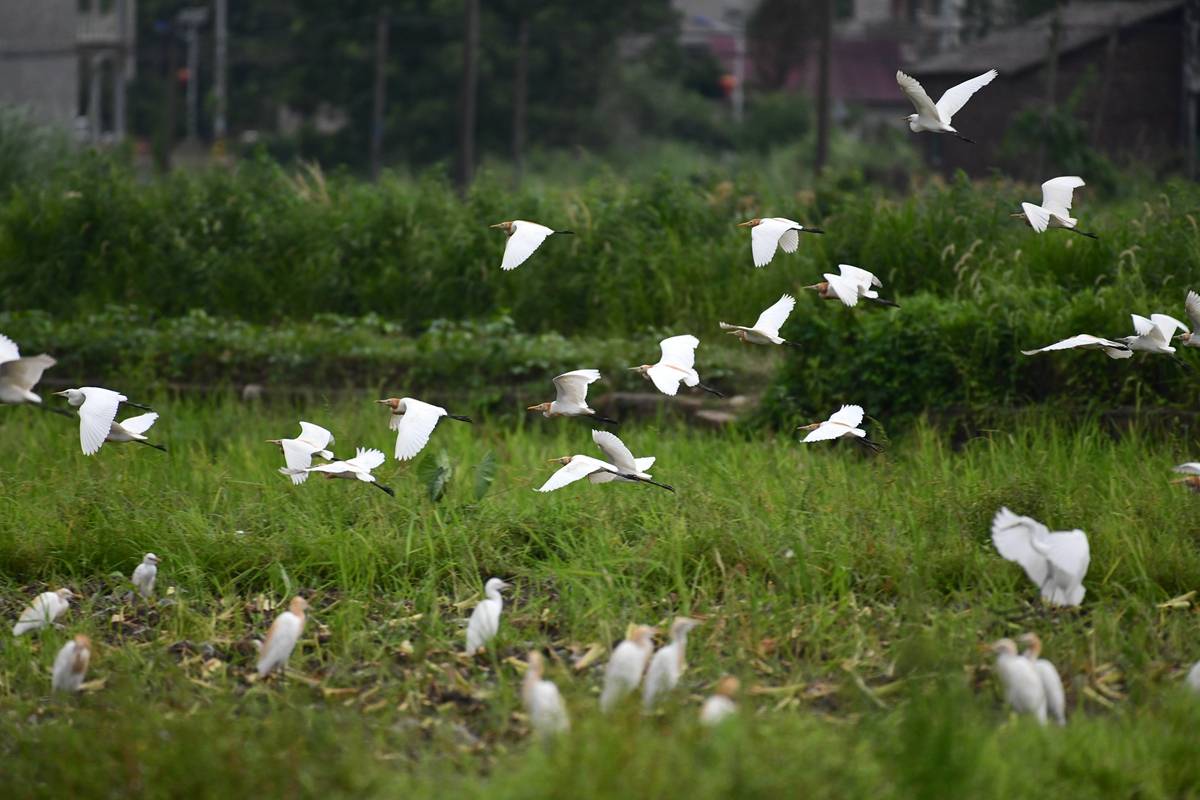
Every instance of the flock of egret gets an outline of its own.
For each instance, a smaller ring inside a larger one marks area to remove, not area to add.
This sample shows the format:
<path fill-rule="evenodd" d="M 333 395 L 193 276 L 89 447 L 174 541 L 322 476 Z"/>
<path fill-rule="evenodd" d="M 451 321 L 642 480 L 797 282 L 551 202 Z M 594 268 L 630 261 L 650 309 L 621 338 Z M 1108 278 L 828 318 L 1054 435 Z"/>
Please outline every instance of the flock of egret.
<path fill-rule="evenodd" d="M 992 542 L 1001 557 L 1019 564 L 1049 606 L 1079 606 L 1091 553 L 1083 531 L 1052 532 L 1040 522 L 1001 508 L 992 522 Z M 643 708 L 649 710 L 677 685 L 686 666 L 686 640 L 699 621 L 679 616 L 670 627 L 668 644 L 655 651 L 655 628 L 631 624 L 627 638 L 614 648 L 605 671 L 598 705 L 607 713 L 641 686 Z M 1021 653 L 1013 639 L 1002 639 L 989 646 L 1009 707 L 1043 722 L 1066 723 L 1064 688 L 1055 666 L 1041 656 L 1042 642 L 1035 633 L 1018 637 L 1027 648 Z M 84 386 L 58 392 L 78 414 L 81 452 L 94 456 L 106 442 L 133 443 L 166 450 L 147 436 L 159 414 L 111 389 Z M 353 459 L 336 459 L 333 433 L 319 425 L 301 420 L 299 437 L 266 440 L 280 448 L 285 463 L 278 471 L 299 486 L 313 473 L 371 484 L 392 496 L 394 490 L 379 483 L 372 473 L 387 460 L 381 450 L 358 446 Z M 587 477 L 591 483 L 641 483 L 676 491 L 650 476 L 655 457 L 638 457 L 612 432 L 593 429 L 592 440 L 604 458 L 578 454 L 550 460 L 560 466 L 536 491 L 549 493 Z M 1075 348 L 1103 350 L 1111 359 L 1130 358 L 1134 352 L 1173 355 L 1172 340 L 1200 348 L 1187 324 L 1157 312 L 1147 317 L 1133 314 L 1134 335 L 1109 339 L 1083 333 L 1038 349 L 1023 351 L 1026 355 Z M 935 104 L 916 80 L 900 71 L 895 78 L 917 111 L 906 118 L 912 132 L 947 133 L 970 143 L 952 124 L 953 116 L 998 73 L 990 71 L 949 89 Z M 378 399 L 389 410 L 389 429 L 396 433 L 394 459 L 407 462 L 424 449 L 442 418 L 468 423 L 473 420 L 411 397 Z M 661 340 L 659 361 L 632 367 L 664 395 L 676 396 L 681 386 L 723 396 L 702 382 L 694 361 L 699 338 L 685 333 Z M 33 389 L 56 360 L 45 354 L 22 358 L 16 344 L 0 334 L 0 404 L 28 404 L 58 414 L 68 411 L 44 405 Z M 544 677 L 544 659 L 537 650 L 529 652 L 521 693 L 533 730 L 544 736 L 569 729 L 568 711 L 555 684 Z M 1022 203 L 1019 215 L 1037 234 L 1058 227 L 1091 238 L 1071 215 L 1073 191 L 1085 185 L 1078 176 L 1062 176 L 1043 183 L 1041 204 Z M 308 603 L 298 595 L 273 622 L 260 648 L 256 668 L 259 679 L 286 665 L 304 630 Z M 578 417 L 616 425 L 587 405 L 588 387 L 602 377 L 597 369 L 577 369 L 554 377 L 555 399 L 528 407 L 547 418 Z M 738 223 L 750 229 L 753 265 L 760 268 L 772 262 L 777 251 L 796 253 L 803 233 L 821 234 L 825 231 L 779 216 Z M 803 287 L 854 309 L 862 300 L 894 308 L 898 304 L 878 296 L 882 281 L 867 269 L 839 263 L 837 273 L 824 273 L 822 282 Z M 486 649 L 499 630 L 507 581 L 490 578 L 466 625 L 466 654 L 471 657 Z M 508 235 L 500 268 L 507 271 L 521 266 L 554 234 L 572 234 L 522 219 L 491 225 Z M 719 328 L 748 344 L 768 346 L 791 345 L 779 332 L 795 307 L 795 298 L 785 293 L 749 327 L 719 322 Z M 847 438 L 879 451 L 861 426 L 866 414 L 860 405 L 844 405 L 827 419 L 800 427 L 805 443 Z M 91 640 L 80 634 L 62 646 L 53 663 L 52 688 L 66 693 L 80 690 L 91 656 Z M 12 628 L 14 637 L 47 628 L 69 609 L 73 593 L 66 588 L 37 595 Z M 701 722 L 712 725 L 736 711 L 737 678 L 725 675 L 700 709 Z M 130 578 L 141 598 L 153 599 L 159 558 L 148 552 Z M 1200 462 L 1177 466 L 1187 487 L 1200 493 Z M 1200 329 L 1200 295 L 1190 291 L 1184 304 L 1192 328 Z M 1186 683 L 1200 693 L 1200 662 L 1189 672 Z M 123 405 L 144 412 L 116 420 Z"/>

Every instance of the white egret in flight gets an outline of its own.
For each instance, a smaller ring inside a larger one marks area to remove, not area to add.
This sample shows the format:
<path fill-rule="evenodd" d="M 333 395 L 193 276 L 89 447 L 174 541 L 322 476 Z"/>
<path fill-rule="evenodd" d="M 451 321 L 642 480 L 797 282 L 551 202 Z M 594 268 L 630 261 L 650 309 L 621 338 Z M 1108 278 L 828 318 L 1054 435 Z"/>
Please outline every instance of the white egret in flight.
<path fill-rule="evenodd" d="M 136 589 L 143 598 L 148 598 L 153 595 L 157 574 L 157 566 L 160 560 L 158 556 L 153 553 L 147 553 L 140 564 L 133 571 L 131 579 Z"/>
<path fill-rule="evenodd" d="M 443 417 L 472 424 L 470 417 L 450 414 L 444 408 L 411 398 L 389 398 L 376 401 L 391 408 L 390 429 L 397 432 L 397 437 L 394 456 L 398 460 L 408 460 L 414 457 L 424 448 L 439 420 Z"/>
<path fill-rule="evenodd" d="M 643 710 L 650 711 L 660 698 L 674 689 L 686 667 L 686 645 L 689 632 L 700 624 L 698 620 L 682 617 L 674 619 L 671 629 L 671 642 L 655 653 L 649 665 L 643 685 Z"/>
<path fill-rule="evenodd" d="M 796 430 L 808 432 L 801 443 L 809 443 L 847 437 L 851 437 L 878 453 L 882 448 L 879 444 L 868 439 L 866 431 L 859 427 L 866 413 L 859 405 L 844 405 L 825 421 L 798 426 Z"/>
<path fill-rule="evenodd" d="M 561 374 L 553 379 L 556 391 L 556 399 L 550 402 L 546 402 L 528 407 L 526 411 L 539 412 L 546 418 L 562 417 L 592 417 L 599 421 L 616 425 L 617 421 L 597 415 L 596 411 L 588 406 L 586 401 L 587 387 L 601 378 L 600 371 L 593 369 L 580 369 Z"/>
<path fill-rule="evenodd" d="M 701 383 L 698 372 L 694 369 L 695 351 L 700 341 L 693 335 L 678 335 L 664 339 L 660 343 L 661 356 L 659 362 L 653 365 L 646 364 L 628 369 L 640 373 L 649 380 L 665 395 L 676 396 L 680 382 L 689 387 L 697 387 L 718 397 L 725 397 L 722 393 Z"/>
<path fill-rule="evenodd" d="M 290 602 L 288 610 L 280 614 L 273 622 L 266 638 L 260 649 L 256 667 L 259 677 L 263 678 L 277 668 L 284 668 L 292 653 L 305 627 L 307 603 L 303 597 L 295 596 Z"/>
<path fill-rule="evenodd" d="M 29 606 L 24 609 L 12 631 L 14 636 L 19 636 L 29 631 L 37 631 L 47 627 L 69 608 L 70 600 L 74 595 L 68 588 L 61 588 L 52 592 L 44 592 L 38 595 Z"/>
<path fill-rule="evenodd" d="M 150 412 L 113 422 L 105 441 L 117 443 L 128 442 L 135 442 L 166 452 L 167 450 L 164 446 L 150 442 L 145 434 L 154 424 L 160 416 L 155 412 Z"/>
<path fill-rule="evenodd" d="M 1085 186 L 1084 181 L 1077 176 L 1064 176 L 1051 179 L 1042 184 L 1042 202 L 1040 206 L 1025 202 L 1021 203 L 1022 212 L 1011 214 L 1017 218 L 1024 217 L 1031 228 L 1038 233 L 1043 233 L 1049 228 L 1063 228 L 1093 239 L 1099 239 L 1095 234 L 1082 231 L 1077 228 L 1078 220 L 1070 216 L 1074 189 Z"/>
<path fill-rule="evenodd" d="M 1133 351 L 1169 355 L 1179 361 L 1173 354 L 1177 351 L 1171 344 L 1177 330 L 1188 332 L 1187 326 L 1180 321 L 1166 314 L 1154 313 L 1148 318 L 1135 314 L 1131 314 L 1136 335 L 1119 338 Z"/>
<path fill-rule="evenodd" d="M 148 407 L 131 401 L 124 395 L 108 389 L 97 387 L 83 387 L 74 389 L 67 389 L 53 394 L 66 398 L 70 406 L 78 408 L 80 423 L 80 439 L 82 451 L 85 455 L 92 455 L 98 452 L 105 441 L 136 441 L 164 450 L 161 446 L 151 445 L 137 429 L 147 430 L 154 421 L 136 417 L 115 424 L 115 418 L 120 405 L 124 404 L 147 411 L 153 411 Z M 133 423 L 135 430 L 124 427 L 128 423 Z M 110 438 L 115 433 L 118 438 Z"/>
<path fill-rule="evenodd" d="M 765 345 L 785 345 L 795 347 L 798 346 L 779 336 L 779 331 L 792 311 L 796 302 L 794 297 L 784 294 L 777 302 L 762 312 L 752 327 L 744 327 L 720 322 L 719 327 L 746 343 Z"/>
<path fill-rule="evenodd" d="M 1078 606 L 1083 600 L 1085 589 L 1082 584 L 1090 562 L 1090 551 L 1086 534 L 1080 530 L 1051 533 L 1045 525 L 1029 517 L 1018 515 L 1006 508 L 1001 508 L 994 517 L 991 530 L 994 545 L 1001 556 L 1022 566 L 1029 578 L 1040 590 L 1043 600 L 1055 606 Z"/>
<path fill-rule="evenodd" d="M 554 234 L 567 235 L 574 233 L 569 230 L 555 230 L 537 223 L 521 220 L 514 220 L 490 225 L 491 229 L 503 229 L 507 235 L 507 241 L 501 266 L 503 270 L 513 270 L 525 262 L 538 248 L 546 238 Z"/>
<path fill-rule="evenodd" d="M 1019 714 L 1031 714 L 1042 724 L 1046 724 L 1047 706 L 1044 686 L 1033 663 L 1025 657 L 1018 655 L 1016 645 L 1011 639 L 1005 638 L 993 643 L 989 648 L 996 656 L 995 668 L 1005 691 L 1005 699 L 1011 708 Z"/>
<path fill-rule="evenodd" d="M 921 132 L 948 133 L 963 141 L 974 144 L 972 140 L 960 134 L 952 125 L 952 118 L 978 90 L 990 83 L 999 74 L 993 69 L 948 89 L 935 104 L 917 80 L 901 71 L 897 71 L 896 80 L 901 89 L 913 104 L 917 113 L 906 116 L 911 132 Z"/>
<path fill-rule="evenodd" d="M 63 645 L 56 656 L 52 672 L 52 690 L 73 693 L 80 690 L 90 661 L 91 651 L 91 640 L 85 635 L 76 635 L 72 640 Z"/>
<path fill-rule="evenodd" d="M 544 662 L 541 652 L 534 650 L 528 653 L 526 670 L 522 685 L 522 700 L 532 728 L 537 736 L 546 737 L 564 732 L 569 729 L 569 720 L 564 703 L 557 687 L 554 683 L 543 678 Z"/>
<path fill-rule="evenodd" d="M 311 466 L 313 455 L 319 455 L 327 461 L 332 461 L 336 458 L 328 448 L 335 442 L 331 432 L 321 426 L 305 421 L 300 421 L 301 435 L 293 439 L 275 439 L 267 441 L 280 447 L 285 459 L 286 468 L 295 471 L 289 474 L 294 485 L 300 485 L 308 479 L 307 469 Z"/>
<path fill-rule="evenodd" d="M 798 249 L 800 233 L 824 234 L 822 229 L 804 226 L 797 222 L 786 218 L 755 218 L 738 224 L 739 227 L 751 227 L 752 255 L 755 267 L 764 267 L 772 260 L 777 248 L 781 248 L 787 253 L 793 253 Z"/>
<path fill-rule="evenodd" d="M 1185 300 L 1185 310 L 1192 327 L 1200 331 L 1200 295 L 1190 289 Z M 1186 330 L 1176 337 L 1187 347 L 1200 347 L 1200 335 Z"/>
<path fill-rule="evenodd" d="M 585 455 L 566 456 L 549 460 L 549 462 L 563 465 L 536 491 L 544 493 L 554 491 L 587 476 L 592 483 L 620 481 L 648 483 L 674 492 L 673 487 L 654 481 L 647 471 L 655 462 L 654 457 L 636 458 L 618 437 L 606 431 L 592 430 L 592 439 L 609 461 L 604 461 Z"/>
<path fill-rule="evenodd" d="M 1048 715 L 1059 725 L 1066 725 L 1065 704 L 1065 694 L 1062 681 L 1055 666 L 1047 659 L 1041 658 L 1042 642 L 1036 633 L 1029 632 L 1018 637 L 1018 642 L 1027 648 L 1021 655 L 1032 663 L 1042 684 L 1045 696 Z"/>
<path fill-rule="evenodd" d="M 705 700 L 700 710 L 700 723 L 706 726 L 714 726 L 736 712 L 737 708 L 735 698 L 740 687 L 740 682 L 736 677 L 727 675 L 721 678 L 714 690 L 714 693 Z"/>
<path fill-rule="evenodd" d="M 648 661 L 654 649 L 653 640 L 655 629 L 648 626 L 636 626 L 625 640 L 615 648 L 605 670 L 604 684 L 599 702 L 601 711 L 606 713 L 636 689 L 640 683 Z"/>
<path fill-rule="evenodd" d="M 60 408 L 44 405 L 40 396 L 31 390 L 40 380 L 45 370 L 55 365 L 57 360 L 46 354 L 22 358 L 15 342 L 0 333 L 0 404 L 31 404 L 41 409 L 68 416 L 71 414 Z"/>
<path fill-rule="evenodd" d="M 816 290 L 820 298 L 827 300 L 838 300 L 848 307 L 855 307 L 861 299 L 867 299 L 880 305 L 899 308 L 898 304 L 890 300 L 880 298 L 875 288 L 883 286 L 880 279 L 869 271 L 847 264 L 839 264 L 839 274 L 823 273 L 824 281 L 803 288 Z"/>
<path fill-rule="evenodd" d="M 386 457 L 380 450 L 358 447 L 354 458 L 313 466 L 300 470 L 288 467 L 279 468 L 280 473 L 291 476 L 300 471 L 310 473 L 320 473 L 331 479 L 338 478 L 366 482 L 394 497 L 394 491 L 389 487 L 378 483 L 371 471 L 385 463 Z"/>
<path fill-rule="evenodd" d="M 466 651 L 468 655 L 475 655 L 497 635 L 503 605 L 502 590 L 510 588 L 510 584 L 498 578 L 492 577 L 485 584 L 485 598 L 476 605 L 469 619 L 466 631 Z"/>
<path fill-rule="evenodd" d="M 1041 348 L 1021 351 L 1024 355 L 1028 356 L 1046 352 L 1073 349 L 1101 350 L 1111 359 L 1124 359 L 1132 357 L 1132 352 L 1128 345 L 1123 342 L 1106 339 L 1088 334 L 1080 334 Z"/>

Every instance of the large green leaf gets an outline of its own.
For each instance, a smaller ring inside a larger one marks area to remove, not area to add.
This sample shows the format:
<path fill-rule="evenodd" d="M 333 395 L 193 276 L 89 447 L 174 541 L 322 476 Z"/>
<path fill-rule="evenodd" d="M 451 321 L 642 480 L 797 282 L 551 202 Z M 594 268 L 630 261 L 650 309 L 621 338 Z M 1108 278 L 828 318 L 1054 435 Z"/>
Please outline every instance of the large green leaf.
<path fill-rule="evenodd" d="M 425 485 L 430 500 L 435 503 L 442 499 L 453 476 L 454 468 L 449 456 L 445 450 L 439 450 L 436 454 L 432 453 L 427 454 L 419 463 L 417 469 L 417 474 L 419 478 Z"/>
<path fill-rule="evenodd" d="M 499 464 L 494 452 L 488 451 L 476 467 L 475 472 L 474 494 L 476 502 L 482 500 L 488 492 L 496 477 Z"/>

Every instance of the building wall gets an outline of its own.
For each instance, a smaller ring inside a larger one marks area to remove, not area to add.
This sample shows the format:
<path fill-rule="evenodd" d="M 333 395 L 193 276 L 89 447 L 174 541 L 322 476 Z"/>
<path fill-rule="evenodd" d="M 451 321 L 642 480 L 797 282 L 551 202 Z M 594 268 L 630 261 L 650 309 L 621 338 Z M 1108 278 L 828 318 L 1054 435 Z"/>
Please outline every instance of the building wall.
<path fill-rule="evenodd" d="M 0 106 L 24 106 L 38 121 L 70 127 L 77 114 L 78 94 L 78 59 L 75 45 L 77 0 L 0 0 Z"/>

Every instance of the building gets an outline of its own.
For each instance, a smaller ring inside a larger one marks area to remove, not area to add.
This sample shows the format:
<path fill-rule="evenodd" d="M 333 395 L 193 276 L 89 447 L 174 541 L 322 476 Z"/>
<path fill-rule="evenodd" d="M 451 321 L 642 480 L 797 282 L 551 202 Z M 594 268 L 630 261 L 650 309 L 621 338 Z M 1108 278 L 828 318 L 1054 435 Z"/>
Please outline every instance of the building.
<path fill-rule="evenodd" d="M 1040 153 L 1037 141 L 1005 144 L 1005 135 L 1020 115 L 1044 111 L 1052 101 L 1057 109 L 1071 109 L 1087 131 L 1089 144 L 1119 159 L 1136 159 L 1152 163 L 1177 162 L 1195 150 L 1195 85 L 1185 90 L 1185 63 L 1195 62 L 1195 38 L 1186 35 L 1184 0 L 1112 0 L 1108 2 L 1074 2 L 1064 6 L 1059 17 L 1052 12 L 990 34 L 966 46 L 915 60 L 906 67 L 935 99 L 948 87 L 995 67 L 1000 75 L 955 117 L 955 127 L 978 142 L 974 146 L 927 133 L 922 142 L 929 160 L 946 170 L 963 169 L 976 175 L 1001 168 L 1031 179 L 1055 173 L 1057 167 Z"/>

